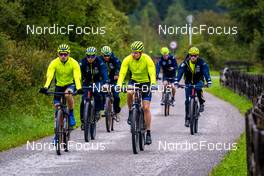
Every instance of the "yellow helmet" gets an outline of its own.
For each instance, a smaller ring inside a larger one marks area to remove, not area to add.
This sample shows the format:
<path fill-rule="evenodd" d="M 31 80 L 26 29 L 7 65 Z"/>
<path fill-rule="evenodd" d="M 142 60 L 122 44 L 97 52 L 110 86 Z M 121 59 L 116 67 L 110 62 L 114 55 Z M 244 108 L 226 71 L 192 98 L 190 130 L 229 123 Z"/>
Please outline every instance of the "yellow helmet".
<path fill-rule="evenodd" d="M 65 53 L 70 53 L 70 47 L 66 44 L 63 44 L 59 45 L 59 46 L 57 50 L 58 53 L 62 53 L 60 52 Z"/>
<path fill-rule="evenodd" d="M 141 52 L 145 49 L 144 48 L 143 42 L 139 41 L 136 41 L 131 44 L 131 48 L 132 52 Z"/>
<path fill-rule="evenodd" d="M 169 49 L 166 47 L 162 47 L 160 51 L 162 55 L 168 55 L 169 53 Z"/>
<path fill-rule="evenodd" d="M 199 49 L 196 47 L 191 47 L 188 52 L 190 55 L 199 55 Z"/>

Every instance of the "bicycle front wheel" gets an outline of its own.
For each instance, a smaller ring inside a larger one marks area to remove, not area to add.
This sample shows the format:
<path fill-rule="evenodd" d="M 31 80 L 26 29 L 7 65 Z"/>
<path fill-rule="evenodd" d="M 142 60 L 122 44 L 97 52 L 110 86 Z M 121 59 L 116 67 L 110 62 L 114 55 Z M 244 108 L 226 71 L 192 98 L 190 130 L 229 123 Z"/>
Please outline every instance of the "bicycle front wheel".
<path fill-rule="evenodd" d="M 111 101 L 109 97 L 106 98 L 105 107 L 105 118 L 106 128 L 107 132 L 111 132 L 111 131 L 113 127 L 112 111 L 110 110 L 112 110 L 112 106 Z"/>
<path fill-rule="evenodd" d="M 189 103 L 189 110 L 190 124 L 190 131 L 191 135 L 194 135 L 195 131 L 195 106 L 194 108 L 195 104 L 194 99 L 192 98 Z"/>
<path fill-rule="evenodd" d="M 139 131 L 139 147 L 141 151 L 144 151 L 145 145 L 145 127 L 144 112 L 142 108 L 140 110 L 140 118 L 139 122 L 140 120 L 140 125 L 139 125 L 141 129 Z"/>
<path fill-rule="evenodd" d="M 64 150 L 66 152 L 68 152 L 69 148 L 68 147 L 68 142 L 70 137 L 69 122 L 69 116 L 67 115 L 65 116 L 64 117 L 64 121 L 63 136 Z"/>
<path fill-rule="evenodd" d="M 169 114 L 170 104 L 169 100 L 170 101 L 169 93 L 167 91 L 165 94 L 165 101 L 164 112 L 165 116 L 168 116 Z"/>
<path fill-rule="evenodd" d="M 139 148 L 139 133 L 137 129 L 138 129 L 138 125 L 137 121 L 139 114 L 138 110 L 135 108 L 132 109 L 131 124 L 131 128 L 132 142 L 132 146 L 133 152 L 134 154 L 138 154 Z"/>
<path fill-rule="evenodd" d="M 61 155 L 61 145 L 63 142 L 63 114 L 62 110 L 58 110 L 56 117 L 56 121 L 55 136 L 55 141 L 56 151 L 57 155 Z"/>
<path fill-rule="evenodd" d="M 85 142 L 89 142 L 90 138 L 90 125 L 89 118 L 90 112 L 89 112 L 90 110 L 89 105 L 90 103 L 86 102 L 84 105 L 83 120 L 84 118 L 84 136 Z"/>

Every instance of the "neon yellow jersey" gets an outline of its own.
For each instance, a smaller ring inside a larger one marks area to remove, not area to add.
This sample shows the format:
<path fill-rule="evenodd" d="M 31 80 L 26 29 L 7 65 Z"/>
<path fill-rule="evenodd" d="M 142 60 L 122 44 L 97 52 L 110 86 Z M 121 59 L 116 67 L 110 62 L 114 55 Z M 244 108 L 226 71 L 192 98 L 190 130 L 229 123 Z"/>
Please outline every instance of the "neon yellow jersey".
<path fill-rule="evenodd" d="M 131 79 L 139 83 L 144 83 L 149 82 L 152 84 L 156 84 L 156 72 L 155 65 L 151 58 L 151 57 L 146 54 L 142 53 L 142 54 L 139 60 L 137 60 L 133 59 L 132 55 L 127 56 L 123 61 L 121 67 L 118 80 L 117 85 L 122 86 L 122 84 L 124 80 L 127 73 L 128 69 L 130 70 L 132 74 L 132 78 Z"/>
<path fill-rule="evenodd" d="M 189 64 L 192 72 L 194 73 L 195 69 L 195 63 L 193 63 L 190 61 L 189 60 Z"/>
<path fill-rule="evenodd" d="M 70 57 L 68 58 L 67 62 L 63 63 L 63 61 L 62 63 L 59 57 L 50 62 L 47 72 L 47 79 L 44 87 L 48 88 L 55 74 L 56 84 L 58 86 L 65 86 L 71 84 L 75 82 L 76 87 L 77 91 L 79 89 L 81 89 L 81 72 L 80 67 L 77 61 Z"/>

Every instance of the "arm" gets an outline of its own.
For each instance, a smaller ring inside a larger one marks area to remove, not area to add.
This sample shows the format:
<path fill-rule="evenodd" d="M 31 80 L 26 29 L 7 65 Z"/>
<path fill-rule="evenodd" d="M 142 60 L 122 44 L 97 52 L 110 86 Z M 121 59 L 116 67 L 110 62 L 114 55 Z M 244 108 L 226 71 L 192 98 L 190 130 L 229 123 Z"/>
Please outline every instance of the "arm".
<path fill-rule="evenodd" d="M 156 67 L 156 77 L 160 76 L 159 75 L 161 62 L 161 59 L 157 62 Z"/>
<path fill-rule="evenodd" d="M 73 58 L 74 63 L 73 61 L 73 76 L 75 83 L 77 91 L 78 90 L 82 88 L 81 83 L 81 78 L 82 78 L 81 74 L 81 70 L 80 66 L 77 61 L 76 62 Z"/>
<path fill-rule="evenodd" d="M 47 71 L 46 78 L 47 76 L 46 82 L 44 86 L 45 88 L 49 88 L 49 87 L 54 76 L 55 70 L 55 61 L 53 60 L 49 65 Z"/>
<path fill-rule="evenodd" d="M 180 82 L 181 79 L 185 71 L 186 65 L 184 61 L 183 63 L 181 63 L 180 67 L 179 67 L 177 76 L 176 81 L 179 82 Z"/>
<path fill-rule="evenodd" d="M 121 66 L 119 74 L 119 79 L 118 77 L 117 85 L 121 87 L 125 78 L 125 77 L 127 73 L 129 60 L 128 58 L 125 58 L 122 63 Z"/>
<path fill-rule="evenodd" d="M 203 69 L 203 74 L 205 78 L 207 83 L 212 81 L 211 80 L 211 79 L 208 65 L 204 62 L 203 64 L 203 68 L 202 71 Z"/>
<path fill-rule="evenodd" d="M 115 64 L 116 66 L 115 75 L 118 76 L 120 71 L 121 63 L 119 59 L 115 57 Z"/>
<path fill-rule="evenodd" d="M 108 77 L 108 70 L 106 65 L 100 58 L 99 60 L 99 69 L 101 70 L 99 70 L 101 74 L 103 81 L 102 79 L 103 83 L 103 84 L 107 82 L 108 82 L 109 78 Z"/>
<path fill-rule="evenodd" d="M 156 84 L 156 72 L 155 65 L 151 58 L 149 57 L 146 58 L 147 62 L 147 66 L 148 72 L 150 79 L 151 84 Z"/>
<path fill-rule="evenodd" d="M 178 65 L 175 57 L 173 57 L 173 66 L 176 72 L 177 68 L 178 70 Z"/>

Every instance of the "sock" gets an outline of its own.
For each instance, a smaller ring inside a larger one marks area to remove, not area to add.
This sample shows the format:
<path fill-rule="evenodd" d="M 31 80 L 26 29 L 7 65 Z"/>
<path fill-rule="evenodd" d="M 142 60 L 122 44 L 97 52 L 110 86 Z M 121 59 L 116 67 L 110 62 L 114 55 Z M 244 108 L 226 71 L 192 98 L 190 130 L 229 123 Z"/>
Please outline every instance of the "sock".
<path fill-rule="evenodd" d="M 72 116 L 73 114 L 73 109 L 69 110 L 69 115 Z"/>
<path fill-rule="evenodd" d="M 147 134 L 149 135 L 150 134 L 150 130 L 147 130 Z"/>

